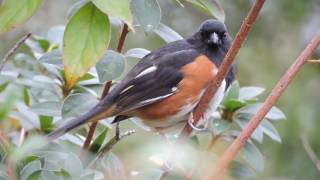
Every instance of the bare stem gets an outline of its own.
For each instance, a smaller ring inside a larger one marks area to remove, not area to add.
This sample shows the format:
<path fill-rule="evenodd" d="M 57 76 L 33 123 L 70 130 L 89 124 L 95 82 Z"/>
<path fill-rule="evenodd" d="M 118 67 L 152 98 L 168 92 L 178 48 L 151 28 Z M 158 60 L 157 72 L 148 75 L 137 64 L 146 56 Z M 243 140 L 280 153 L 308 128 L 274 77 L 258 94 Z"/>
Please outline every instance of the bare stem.
<path fill-rule="evenodd" d="M 193 123 L 195 126 L 203 115 L 215 93 L 220 86 L 222 81 L 224 80 L 234 61 L 235 56 L 236 56 L 245 40 L 263 5 L 266 0 L 256 0 L 248 15 L 245 19 L 241 26 L 239 31 L 236 36 L 233 42 L 231 47 L 225 57 L 221 65 L 220 65 L 218 73 L 209 85 L 208 88 L 193 113 Z M 188 138 L 191 133 L 193 129 L 188 123 L 184 128 L 179 138 L 179 142 L 184 142 Z"/>
<path fill-rule="evenodd" d="M 236 156 L 238 154 L 242 147 L 250 137 L 251 135 L 265 116 L 276 103 L 292 81 L 314 50 L 319 46 L 320 42 L 320 32 L 318 32 L 313 38 L 308 45 L 299 56 L 296 60 L 287 71 L 285 74 L 279 81 L 265 101 L 262 106 L 254 117 L 250 121 L 239 136 L 236 139 L 225 152 L 214 168 L 212 172 L 207 176 L 203 179 L 219 179 L 224 173 L 228 167 L 230 163 Z"/>
<path fill-rule="evenodd" d="M 320 60 L 307 60 L 308 63 L 315 64 L 320 64 Z"/>
<path fill-rule="evenodd" d="M 301 135 L 301 137 L 300 137 L 304 148 L 309 158 L 314 164 L 319 172 L 320 172 L 320 161 L 317 156 L 316 154 L 309 143 L 305 135 Z"/>
<path fill-rule="evenodd" d="M 2 71 L 2 70 L 7 62 L 8 62 L 10 57 L 16 52 L 18 48 L 22 46 L 23 43 L 24 45 L 24 43 L 32 34 L 33 33 L 29 33 L 27 34 L 20 39 L 13 47 L 13 48 L 8 51 L 8 52 L 4 57 L 0 63 L 0 71 Z"/>

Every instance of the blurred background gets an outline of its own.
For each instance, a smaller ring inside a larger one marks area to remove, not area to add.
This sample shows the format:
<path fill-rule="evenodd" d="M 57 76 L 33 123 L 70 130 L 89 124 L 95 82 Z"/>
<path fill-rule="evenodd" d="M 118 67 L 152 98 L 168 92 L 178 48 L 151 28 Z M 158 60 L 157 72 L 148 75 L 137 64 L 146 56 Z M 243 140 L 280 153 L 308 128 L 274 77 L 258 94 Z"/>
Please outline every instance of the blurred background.
<path fill-rule="evenodd" d="M 246 42 L 237 57 L 238 70 L 237 77 L 241 86 L 260 86 L 266 88 L 263 99 L 299 54 L 314 34 L 320 30 L 320 0 L 283 0 L 281 1 L 266 1 L 265 5 Z M 266 138 L 263 144 L 258 145 L 265 158 L 265 171 L 258 173 L 257 179 L 319 179 L 320 172 L 309 158 L 302 144 L 301 135 L 306 136 L 313 149 L 320 158 L 320 142 L 319 138 L 320 120 L 320 64 L 306 64 L 302 70 L 286 92 L 282 97 L 277 105 L 287 115 L 287 120 L 275 123 L 282 138 L 282 145 Z M 50 27 L 58 25 L 65 25 L 67 21 L 67 11 L 76 0 L 56 0 L 54 1 L 46 1 L 34 17 L 20 28 L 0 36 L 0 58 L 12 47 L 19 37 L 30 31 L 36 34 L 45 34 Z M 119 156 L 126 166 L 132 170 L 139 169 L 153 152 L 150 149 L 150 154 L 145 150 L 162 141 L 160 137 L 149 132 L 145 132 L 129 121 L 122 124 L 122 130 L 134 128 L 139 130 L 136 134 L 120 142 L 113 151 Z M 179 7 L 168 0 L 160 0 L 160 4 L 162 8 L 162 22 L 180 33 L 183 37 L 187 37 L 197 30 L 200 23 L 209 17 L 188 6 L 184 8 Z M 247 0 L 222 0 L 222 4 L 226 14 L 226 24 L 234 37 L 249 9 L 253 1 Z M 140 47 L 153 50 L 165 44 L 158 36 L 137 31 L 129 34 L 125 46 L 125 50 L 135 47 Z M 319 59 L 320 47 L 313 58 Z M 114 33 L 113 41 L 115 42 L 118 34 Z M 112 43 L 111 48 L 115 46 L 116 43 Z M 136 162 L 137 158 L 142 161 Z"/>

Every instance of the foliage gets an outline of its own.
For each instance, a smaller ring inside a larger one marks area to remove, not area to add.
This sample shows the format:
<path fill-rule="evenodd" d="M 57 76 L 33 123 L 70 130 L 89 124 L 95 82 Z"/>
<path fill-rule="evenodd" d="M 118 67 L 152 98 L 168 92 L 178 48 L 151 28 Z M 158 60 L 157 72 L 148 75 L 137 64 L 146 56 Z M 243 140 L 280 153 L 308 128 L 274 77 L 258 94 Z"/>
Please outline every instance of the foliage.
<path fill-rule="evenodd" d="M 121 160 L 114 154 L 110 152 L 105 156 L 101 158 L 102 150 L 110 146 L 114 139 L 110 133 L 111 125 L 107 122 L 99 123 L 95 137 L 89 148 L 88 158 L 84 160 L 79 157 L 84 142 L 84 138 L 88 132 L 87 127 L 82 127 L 64 136 L 56 142 L 51 142 L 50 146 L 46 146 L 46 139 L 42 136 L 74 117 L 78 117 L 99 102 L 106 80 L 116 83 L 124 72 L 127 61 L 131 58 L 140 59 L 151 51 L 140 48 L 133 48 L 123 53 L 107 50 L 112 36 L 111 27 L 116 26 L 110 19 L 115 18 L 128 25 L 131 30 L 137 33 L 155 33 L 167 43 L 180 39 L 183 37 L 161 22 L 161 8 L 157 0 L 132 0 L 131 2 L 123 0 L 115 1 L 107 1 L 93 0 L 91 1 L 80 1 L 75 4 L 70 11 L 70 17 L 66 27 L 60 26 L 52 27 L 46 35 L 35 35 L 25 43 L 30 51 L 16 54 L 5 70 L 0 73 L 0 118 L 1 128 L 8 136 L 10 140 L 9 148 L 3 143 L 0 150 L 0 160 L 3 164 L 10 160 L 14 162 L 18 177 L 22 179 L 101 179 L 105 177 L 111 178 L 122 176 L 125 180 L 127 174 Z M 206 136 L 220 139 L 222 143 L 228 143 L 236 137 L 256 112 L 260 105 L 257 98 L 265 89 L 258 87 L 240 87 L 236 81 L 228 90 L 218 113 L 213 115 L 209 121 L 210 125 L 205 131 Z M 264 167 L 264 158 L 255 143 L 262 143 L 265 135 L 276 141 L 281 142 L 280 135 L 271 123 L 275 121 L 285 119 L 284 115 L 278 108 L 274 107 L 244 147 L 239 158 L 231 167 L 231 175 L 240 178 L 254 177 L 255 171 L 262 171 Z M 26 1 L 20 3 L 19 7 L 12 7 L 11 0 L 4 0 L 0 7 L 0 33 L 7 31 L 27 20 L 36 10 L 40 5 L 42 1 Z M 174 0 L 178 5 L 183 7 L 185 3 L 189 3 L 201 11 L 223 21 L 225 15 L 218 1 L 192 0 Z M 152 156 L 152 161 L 157 167 L 153 169 L 140 170 L 139 178 L 157 177 L 163 172 L 163 166 L 167 163 L 163 156 Z M 191 139 L 190 152 L 200 152 L 204 149 L 200 146 L 198 134 Z M 28 135 L 24 142 L 19 142 L 19 132 L 27 131 Z M 8 178 L 4 166 L 1 166 L 0 178 Z M 181 178 L 182 173 L 173 169 L 172 177 Z"/>

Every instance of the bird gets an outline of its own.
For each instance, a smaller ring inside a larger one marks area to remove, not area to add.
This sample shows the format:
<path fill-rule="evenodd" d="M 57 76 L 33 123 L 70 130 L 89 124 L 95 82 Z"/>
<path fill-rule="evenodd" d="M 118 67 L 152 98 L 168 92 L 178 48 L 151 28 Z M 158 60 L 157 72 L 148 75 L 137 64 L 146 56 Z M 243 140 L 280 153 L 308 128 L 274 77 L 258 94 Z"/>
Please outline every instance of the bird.
<path fill-rule="evenodd" d="M 182 123 L 183 124 L 187 123 L 188 118 L 199 102 L 209 84 L 216 75 L 221 64 L 232 43 L 232 39 L 225 24 L 219 20 L 209 19 L 201 23 L 197 31 L 188 38 L 171 42 L 158 49 L 151 52 L 142 58 L 127 74 L 122 80 L 111 89 L 110 93 L 106 96 L 93 108 L 83 115 L 70 121 L 48 134 L 49 139 L 55 139 L 75 128 L 89 122 L 95 122 L 108 117 L 115 117 L 112 123 L 116 123 L 127 119 L 131 117 L 138 117 L 145 126 L 149 127 L 157 132 L 170 128 Z M 226 77 L 210 102 L 209 107 L 204 114 L 204 118 L 217 109 L 223 98 L 225 92 L 234 79 L 236 68 L 235 64 L 233 64 Z"/>

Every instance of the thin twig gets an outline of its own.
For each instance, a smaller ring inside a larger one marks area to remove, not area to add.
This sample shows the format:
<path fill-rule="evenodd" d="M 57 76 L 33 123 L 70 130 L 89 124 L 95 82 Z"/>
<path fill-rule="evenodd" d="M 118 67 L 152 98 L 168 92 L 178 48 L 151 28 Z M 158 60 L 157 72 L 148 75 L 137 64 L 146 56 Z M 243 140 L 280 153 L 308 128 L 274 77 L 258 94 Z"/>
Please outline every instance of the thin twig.
<path fill-rule="evenodd" d="M 314 50 L 319 46 L 320 42 L 320 32 L 318 32 L 313 38 L 308 45 L 299 56 L 296 60 L 290 67 L 285 74 L 279 81 L 265 101 L 262 106 L 254 117 L 250 121 L 239 136 L 236 139 L 225 152 L 214 168 L 212 172 L 207 176 L 203 179 L 219 179 L 224 173 L 228 167 L 230 163 L 236 156 L 238 154 L 242 147 L 250 137 L 265 116 L 276 103 L 300 70 Z"/>
<path fill-rule="evenodd" d="M 305 135 L 301 135 L 300 137 L 304 148 L 309 158 L 314 164 L 319 172 L 320 172 L 320 161 L 317 156 L 316 154 L 309 143 L 306 136 Z"/>
<path fill-rule="evenodd" d="M 90 127 L 89 131 L 84 143 L 81 154 L 81 159 L 84 160 L 86 159 L 87 153 L 90 145 L 93 138 L 96 127 L 98 122 L 93 122 L 91 126 Z M 119 39 L 117 48 L 117 52 L 121 53 L 123 49 L 124 43 L 127 35 L 129 31 L 127 24 L 124 23 L 121 34 Z M 112 85 L 112 81 L 107 81 L 105 84 L 101 97 L 101 99 L 102 99 L 107 96 L 108 93 Z"/>
<path fill-rule="evenodd" d="M 19 139 L 19 143 L 18 143 L 20 147 L 22 145 L 25 139 L 26 133 L 26 132 L 25 128 L 21 128 L 20 133 Z"/>
<path fill-rule="evenodd" d="M 24 43 L 32 34 L 33 33 L 29 33 L 27 34 L 20 39 L 13 47 L 13 48 L 8 51 L 8 52 L 4 57 L 0 63 L 0 71 L 2 71 L 2 70 L 7 62 L 8 62 L 10 57 L 15 53 L 18 48 L 22 46 L 23 43 L 24 45 Z"/>
<path fill-rule="evenodd" d="M 319 64 L 320 62 L 320 60 L 307 60 L 308 63 L 315 64 Z"/>
<path fill-rule="evenodd" d="M 7 170 L 8 176 L 10 180 L 18 180 L 16 173 L 16 170 L 14 161 L 9 157 L 7 159 Z"/>
<path fill-rule="evenodd" d="M 98 159 L 100 159 L 104 157 L 118 142 L 124 138 L 129 136 L 135 133 L 136 132 L 133 128 L 133 130 L 126 131 L 126 132 L 118 137 L 116 135 L 108 141 L 108 143 L 102 148 L 100 152 L 91 162 L 88 166 L 89 167 L 90 167 L 94 166 Z"/>
<path fill-rule="evenodd" d="M 220 86 L 222 81 L 224 80 L 232 65 L 235 57 L 239 51 L 246 38 L 262 7 L 265 1 L 266 0 L 256 0 L 248 15 L 245 19 L 241 26 L 239 31 L 236 36 L 233 42 L 231 47 L 225 57 L 220 66 L 217 74 L 210 84 L 209 84 L 208 88 L 193 113 L 193 124 L 196 125 L 203 115 L 207 108 L 212 98 L 215 94 L 217 90 Z M 187 124 L 180 135 L 178 142 L 184 142 L 189 136 L 192 132 L 193 129 Z"/>

